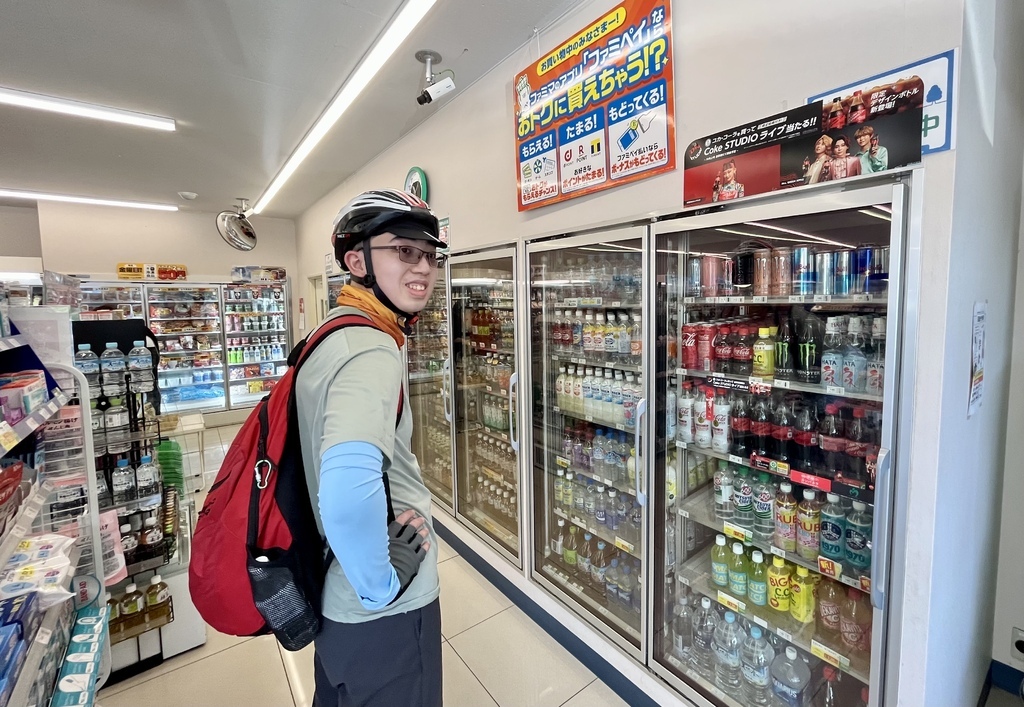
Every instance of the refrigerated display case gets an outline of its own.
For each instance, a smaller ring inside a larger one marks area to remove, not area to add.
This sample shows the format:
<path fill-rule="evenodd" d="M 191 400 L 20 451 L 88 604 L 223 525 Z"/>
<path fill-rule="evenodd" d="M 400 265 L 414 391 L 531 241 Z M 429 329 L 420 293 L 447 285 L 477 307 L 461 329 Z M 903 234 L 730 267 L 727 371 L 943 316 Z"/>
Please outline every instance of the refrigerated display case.
<path fill-rule="evenodd" d="M 517 566 L 522 564 L 520 499 L 517 349 L 518 339 L 515 323 L 516 301 L 516 253 L 512 248 L 455 256 L 449 262 L 449 279 L 452 308 L 453 400 L 455 439 L 456 513 L 471 528 Z"/>
<path fill-rule="evenodd" d="M 287 285 L 283 282 L 255 282 L 251 283 L 225 285 L 223 291 L 224 306 L 223 327 L 226 337 L 226 356 L 229 405 L 234 409 L 253 406 L 267 394 L 287 370 L 287 359 L 290 349 L 288 332 L 289 324 L 289 302 Z"/>
<path fill-rule="evenodd" d="M 654 328 L 659 346 L 654 364 L 653 545 L 654 569 L 652 667 L 693 700 L 719 705 L 751 705 L 777 691 L 787 691 L 792 702 L 854 707 L 863 697 L 876 706 L 884 661 L 892 455 L 901 312 L 900 267 L 904 237 L 905 185 L 888 185 L 747 206 L 657 224 L 654 259 L 658 287 Z"/>
<path fill-rule="evenodd" d="M 80 283 L 81 297 L 80 307 L 81 311 L 89 312 L 114 308 L 123 312 L 125 318 L 146 318 L 143 285 L 135 283 L 111 282 L 98 282 L 85 280 Z"/>
<path fill-rule="evenodd" d="M 221 286 L 145 285 L 145 291 L 148 324 L 156 339 L 159 351 L 158 384 L 161 391 L 162 407 L 164 412 L 203 411 L 218 411 L 226 409 L 224 353 L 224 336 L 222 328 Z"/>
<path fill-rule="evenodd" d="M 533 578 L 641 661 L 644 653 L 647 597 L 645 465 L 644 439 L 646 350 L 644 253 L 649 239 L 641 227 L 604 234 L 529 243 L 530 358 L 532 399 L 529 467 L 532 475 Z"/>
<path fill-rule="evenodd" d="M 449 362 L 449 335 L 447 283 L 439 281 L 407 340 L 407 351 L 409 378 L 409 402 L 414 415 L 413 450 L 419 462 L 425 483 L 438 503 L 454 513 L 451 411 L 448 404 Z"/>

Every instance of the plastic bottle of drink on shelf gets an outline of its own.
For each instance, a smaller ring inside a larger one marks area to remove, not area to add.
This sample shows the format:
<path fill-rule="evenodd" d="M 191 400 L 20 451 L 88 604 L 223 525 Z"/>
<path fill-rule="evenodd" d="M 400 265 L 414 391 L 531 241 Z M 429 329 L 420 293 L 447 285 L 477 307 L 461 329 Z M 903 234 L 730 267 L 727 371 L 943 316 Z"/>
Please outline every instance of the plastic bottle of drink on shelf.
<path fill-rule="evenodd" d="M 819 470 L 830 478 L 845 473 L 847 441 L 843 433 L 843 424 L 839 416 L 839 406 L 834 403 L 828 403 L 825 409 L 825 414 L 819 427 L 818 441 L 820 449 L 819 464 Z"/>
<path fill-rule="evenodd" d="M 872 350 L 867 362 L 866 377 L 866 392 L 873 395 L 881 395 L 884 391 L 886 340 L 886 317 L 876 317 L 871 324 L 871 331 L 872 339 L 871 346 Z"/>
<path fill-rule="evenodd" d="M 626 437 L 625 433 L 620 431 L 617 439 L 615 455 L 616 471 L 615 475 L 616 483 L 623 485 L 628 485 L 628 463 L 630 455 L 630 448 L 626 441 Z"/>
<path fill-rule="evenodd" d="M 559 374 L 556 379 L 555 384 L 555 392 L 556 404 L 559 408 L 566 409 L 565 400 L 566 367 L 564 365 L 559 367 Z"/>
<path fill-rule="evenodd" d="M 785 481 L 780 484 L 775 503 L 775 526 L 774 545 L 788 552 L 795 552 L 797 548 L 797 503 L 792 493 L 792 484 Z"/>
<path fill-rule="evenodd" d="M 819 553 L 820 539 L 821 512 L 818 505 L 815 490 L 807 488 L 803 492 L 803 499 L 797 509 L 797 551 L 800 556 L 809 560 L 816 561 Z"/>
<path fill-rule="evenodd" d="M 636 581 L 628 564 L 624 564 L 621 569 L 621 573 L 617 582 L 617 588 L 618 602 L 624 609 L 629 610 L 631 606 L 632 596 L 634 592 Z"/>
<path fill-rule="evenodd" d="M 598 525 L 607 525 L 607 509 L 606 490 L 603 485 L 597 485 L 597 496 L 595 500 L 595 520 Z"/>
<path fill-rule="evenodd" d="M 600 380 L 599 392 L 600 394 L 600 404 L 599 408 L 602 418 L 613 422 L 615 413 L 613 406 L 613 390 L 614 378 L 610 369 L 603 369 L 603 376 L 599 379 L 595 377 L 595 381 Z M 599 398 L 596 391 L 595 399 Z"/>
<path fill-rule="evenodd" d="M 628 541 L 630 540 L 629 536 L 629 515 L 630 509 L 629 496 L 624 493 L 620 495 L 616 508 L 616 512 L 619 535 Z"/>
<path fill-rule="evenodd" d="M 636 404 L 639 396 L 635 381 L 635 377 L 633 373 L 626 373 L 625 382 L 622 387 L 623 405 L 623 424 L 627 429 L 631 429 L 635 428 L 636 421 L 635 417 L 636 411 Z"/>
<path fill-rule="evenodd" d="M 853 422 L 847 427 L 846 442 L 846 468 L 843 473 L 847 478 L 864 481 L 868 481 L 867 466 L 867 457 L 872 441 L 872 434 L 867 424 L 865 408 L 856 406 L 853 411 Z"/>
<path fill-rule="evenodd" d="M 838 495 L 829 492 L 826 496 L 827 504 L 821 509 L 820 536 L 820 546 L 819 551 L 822 556 L 842 562 L 845 560 L 845 543 L 846 515 L 845 510 L 840 503 L 840 499 Z"/>
<path fill-rule="evenodd" d="M 698 448 L 711 449 L 713 441 L 712 425 L 714 419 L 713 392 L 712 388 L 705 388 L 695 401 L 694 412 L 694 441 Z"/>
<path fill-rule="evenodd" d="M 753 484 L 749 474 L 749 470 L 745 467 L 738 467 L 733 480 L 733 495 L 734 515 L 733 522 L 742 527 L 749 529 L 753 527 L 754 515 Z"/>
<path fill-rule="evenodd" d="M 870 568 L 871 564 L 871 549 L 869 545 L 871 540 L 873 521 L 872 516 L 868 513 L 866 503 L 859 501 L 853 501 L 853 509 L 848 515 L 846 520 L 845 543 L 845 551 L 846 561 L 851 567 L 863 570 Z"/>
<path fill-rule="evenodd" d="M 843 362 L 844 356 L 843 317 L 828 317 L 826 321 L 826 331 L 823 343 L 823 352 L 821 356 L 821 383 L 826 386 L 843 386 Z"/>
<path fill-rule="evenodd" d="M 749 572 L 747 582 L 747 595 L 750 603 L 756 607 L 766 607 L 768 603 L 769 590 L 768 569 L 764 561 L 764 554 L 759 550 L 754 550 L 749 565 Z"/>
<path fill-rule="evenodd" d="M 676 392 L 677 382 L 675 378 L 670 378 L 668 388 L 666 392 L 666 440 L 671 441 L 675 439 L 677 435 L 677 396 Z"/>
<path fill-rule="evenodd" d="M 666 564 L 666 568 L 670 569 L 675 567 L 677 559 L 677 533 L 676 528 L 671 516 L 666 519 L 665 532 L 665 539 L 666 555 L 665 560 Z"/>
<path fill-rule="evenodd" d="M 554 555 L 561 557 L 563 554 L 563 548 L 565 540 L 565 520 L 560 518 L 557 521 L 557 527 L 551 542 L 551 550 Z"/>
<path fill-rule="evenodd" d="M 578 528 L 573 524 L 569 529 L 569 535 L 565 540 L 563 546 L 563 560 L 570 570 L 571 576 L 575 576 L 577 572 L 577 552 L 579 547 L 578 534 Z"/>
<path fill-rule="evenodd" d="M 775 502 L 776 490 L 767 472 L 760 472 L 757 481 L 753 489 L 753 535 L 757 540 L 770 543 L 774 537 L 775 529 Z"/>
<path fill-rule="evenodd" d="M 581 476 L 577 475 L 575 487 L 573 493 L 573 511 L 576 516 L 581 519 L 585 518 L 586 514 L 585 508 L 586 502 L 587 480 Z"/>
<path fill-rule="evenodd" d="M 768 606 L 774 610 L 783 613 L 789 613 L 791 602 L 790 584 L 791 578 L 791 569 L 781 557 L 773 556 L 771 566 L 768 570 L 769 594 Z"/>
<path fill-rule="evenodd" d="M 772 693 L 776 704 L 782 707 L 802 707 L 807 704 L 808 698 L 807 692 L 811 677 L 810 669 L 800 657 L 795 647 L 787 646 L 784 653 L 776 656 L 771 666 Z"/>
<path fill-rule="evenodd" d="M 711 580 L 714 585 L 721 587 L 728 587 L 729 583 L 729 570 L 730 554 L 726 546 L 726 537 L 720 534 L 716 536 L 715 545 L 712 549 L 711 554 Z"/>
<path fill-rule="evenodd" d="M 595 433 L 594 439 L 592 444 L 591 465 L 594 474 L 602 478 L 608 478 L 606 467 L 606 446 L 603 428 L 598 428 Z"/>
<path fill-rule="evenodd" d="M 129 464 L 128 459 L 120 459 L 111 476 L 112 496 L 114 504 L 121 504 L 134 500 L 138 497 L 136 484 L 135 471 Z"/>
<path fill-rule="evenodd" d="M 682 393 L 677 403 L 678 408 L 677 415 L 676 439 L 681 442 L 688 443 L 694 442 L 694 409 L 696 400 L 693 393 L 691 382 L 687 381 L 683 383 Z"/>
<path fill-rule="evenodd" d="M 575 474 L 571 472 L 567 472 L 563 487 L 562 497 L 563 499 L 563 508 L 567 515 L 573 513 L 574 509 L 574 496 L 576 492 L 576 483 Z"/>
<path fill-rule="evenodd" d="M 93 399 L 98 398 L 101 393 L 100 363 L 99 358 L 91 349 L 91 345 L 87 344 L 80 344 L 74 358 L 74 364 L 86 377 L 89 387 L 89 397 Z"/>
<path fill-rule="evenodd" d="M 735 515 L 734 496 L 734 477 L 728 462 L 718 459 L 718 467 L 713 477 L 714 507 L 716 520 L 731 521 Z"/>
<path fill-rule="evenodd" d="M 589 311 L 584 317 L 582 340 L 582 346 L 584 354 L 593 354 L 594 350 L 593 336 L 594 334 L 594 327 L 593 314 Z"/>
<path fill-rule="evenodd" d="M 616 329 L 617 353 L 616 357 L 619 361 L 628 362 L 631 356 L 631 347 L 629 317 L 628 313 L 624 312 L 619 312 L 617 316 Z"/>
<path fill-rule="evenodd" d="M 712 408 L 713 416 L 711 422 L 711 447 L 714 451 L 725 454 L 730 452 L 730 430 L 729 426 L 731 406 L 725 389 L 717 388 Z"/>
<path fill-rule="evenodd" d="M 790 446 L 792 451 L 790 462 L 791 468 L 806 473 L 812 473 L 817 463 L 818 449 L 817 434 L 810 407 L 804 407 L 797 413 L 793 427 L 793 438 Z"/>
<path fill-rule="evenodd" d="M 714 371 L 720 373 L 732 373 L 732 350 L 730 334 L 730 327 L 724 325 L 719 327 L 712 344 L 714 351 Z"/>
<path fill-rule="evenodd" d="M 790 582 L 790 615 L 797 621 L 804 624 L 813 623 L 815 619 L 815 583 L 806 567 L 799 566 Z"/>
<path fill-rule="evenodd" d="M 128 368 L 131 372 L 131 388 L 133 392 L 140 393 L 151 392 L 154 386 L 152 353 L 145 346 L 143 341 L 134 341 L 134 347 L 130 351 L 128 357 Z"/>
<path fill-rule="evenodd" d="M 553 492 L 555 508 L 564 508 L 564 501 L 565 473 L 562 468 L 558 468 L 555 477 L 553 484 Z"/>
<path fill-rule="evenodd" d="M 591 533 L 585 532 L 577 550 L 577 569 L 583 584 L 587 586 L 591 586 L 590 571 L 592 559 L 594 553 L 593 538 Z"/>
<path fill-rule="evenodd" d="M 617 490 L 612 488 L 607 491 L 608 497 L 606 503 L 607 525 L 612 532 L 618 530 L 619 524 L 619 516 L 617 511 L 619 503 Z"/>
<path fill-rule="evenodd" d="M 685 595 L 679 597 L 676 604 L 672 609 L 671 625 L 672 645 L 672 652 L 680 661 L 688 661 L 693 639 L 693 614 L 689 606 L 688 599 Z"/>
<path fill-rule="evenodd" d="M 728 569 L 728 582 L 729 592 L 736 597 L 745 597 L 747 593 L 748 565 L 744 550 L 743 544 L 739 542 L 734 542 L 732 546 L 732 554 L 729 558 Z"/>
<path fill-rule="evenodd" d="M 693 667 L 704 679 L 712 679 L 715 669 L 714 642 L 715 634 L 719 620 L 717 612 L 712 608 L 710 597 L 702 597 L 699 608 L 693 618 L 691 661 Z"/>
<path fill-rule="evenodd" d="M 577 366 L 573 382 L 572 395 L 572 406 L 571 410 L 577 414 L 583 414 L 584 407 L 583 390 L 585 370 L 583 366 Z"/>
<path fill-rule="evenodd" d="M 772 427 L 772 438 L 769 448 L 769 456 L 781 462 L 789 463 L 792 457 L 791 448 L 792 439 L 794 435 L 794 416 L 785 401 L 776 406 Z"/>
<path fill-rule="evenodd" d="M 562 456 L 569 460 L 571 463 L 572 457 L 573 436 L 570 425 L 566 425 L 563 432 L 561 452 Z"/>
<path fill-rule="evenodd" d="M 731 352 L 732 356 L 731 363 L 731 373 L 735 375 L 746 376 L 752 375 L 753 367 L 753 336 L 750 328 L 745 326 L 740 326 L 738 329 L 738 337 L 734 339 Z"/>
<path fill-rule="evenodd" d="M 764 637 L 761 628 L 755 625 L 750 627 L 750 632 L 743 644 L 741 653 L 742 663 L 743 697 L 746 703 L 754 707 L 771 707 L 771 689 L 770 670 L 775 654 L 770 642 Z"/>
<path fill-rule="evenodd" d="M 729 426 L 730 446 L 729 453 L 748 458 L 751 452 L 750 443 L 751 420 L 747 400 L 747 394 L 742 392 L 734 392 L 730 397 Z"/>
<path fill-rule="evenodd" d="M 751 433 L 749 438 L 751 442 L 751 454 L 761 456 L 767 456 L 771 447 L 773 424 L 769 412 L 767 399 L 763 397 L 757 397 L 756 401 L 750 414 Z"/>
<path fill-rule="evenodd" d="M 582 386 L 583 414 L 589 416 L 597 415 L 597 404 L 595 403 L 594 388 L 594 376 L 592 367 L 585 368 L 585 375 L 583 379 Z"/>
<path fill-rule="evenodd" d="M 141 458 L 141 464 L 135 471 L 138 497 L 142 498 L 154 495 L 159 491 L 160 470 L 153 462 L 151 456 L 146 455 Z"/>
<path fill-rule="evenodd" d="M 622 573 L 628 568 L 624 566 L 620 570 L 618 558 L 614 558 L 610 562 L 604 576 L 604 597 L 606 602 L 609 606 L 617 604 L 619 600 L 619 584 L 622 579 Z"/>
<path fill-rule="evenodd" d="M 584 511 L 586 515 L 592 518 L 594 517 L 596 509 L 596 488 L 592 480 L 588 479 L 586 485 L 586 490 L 584 498 Z"/>
<path fill-rule="evenodd" d="M 852 587 L 848 587 L 846 599 L 841 606 L 840 623 L 840 628 L 842 643 L 846 650 L 854 655 L 865 659 L 869 657 L 871 645 L 872 617 L 872 608 L 865 594 Z"/>
<path fill-rule="evenodd" d="M 816 638 L 830 647 L 841 649 L 840 627 L 842 606 L 846 598 L 842 586 L 830 578 L 824 577 L 817 588 L 817 611 L 818 619 L 816 627 Z"/>
<path fill-rule="evenodd" d="M 571 353 L 574 355 L 582 355 L 584 352 L 583 340 L 584 332 L 584 322 L 582 310 L 575 310 L 571 325 L 571 332 L 572 336 L 571 343 Z"/>
<path fill-rule="evenodd" d="M 642 359 L 643 351 L 642 324 L 642 316 L 638 313 L 632 314 L 632 324 L 629 335 L 630 341 L 630 354 L 634 363 L 638 365 Z"/>
<path fill-rule="evenodd" d="M 624 408 L 623 404 L 624 398 L 623 392 L 624 378 L 622 371 L 614 371 L 614 379 L 611 387 L 612 405 L 612 412 L 611 421 L 619 425 L 624 425 Z"/>
<path fill-rule="evenodd" d="M 603 324 L 603 354 L 609 360 L 613 360 L 618 356 L 619 336 L 619 329 L 616 320 L 616 316 L 613 311 L 609 311 Z"/>
<path fill-rule="evenodd" d="M 605 592 L 605 577 L 607 569 L 609 565 L 608 554 L 605 541 L 597 541 L 597 548 L 591 560 L 591 583 L 594 588 L 599 594 Z"/>
<path fill-rule="evenodd" d="M 815 705 L 817 707 L 839 707 L 842 703 L 842 697 L 840 696 L 838 674 L 835 668 L 831 666 L 825 666 L 822 670 L 822 675 L 826 683 L 819 690 Z"/>
<path fill-rule="evenodd" d="M 773 378 L 775 369 L 774 358 L 775 349 L 774 342 L 770 337 L 769 327 L 761 327 L 758 331 L 758 338 L 752 348 L 753 352 L 752 371 L 751 375 L 764 378 Z"/>
<path fill-rule="evenodd" d="M 127 367 L 127 363 L 125 355 L 120 350 L 116 342 L 108 342 L 104 351 L 99 358 L 100 371 L 103 373 L 123 373 Z"/>
<path fill-rule="evenodd" d="M 630 448 L 629 455 L 626 465 L 626 479 L 630 487 L 635 487 L 637 470 L 636 465 L 636 448 Z"/>
<path fill-rule="evenodd" d="M 866 391 L 867 359 L 867 343 L 861 317 L 850 317 L 849 328 L 846 346 L 843 351 L 842 378 L 842 384 L 848 391 L 861 392 Z"/>
<path fill-rule="evenodd" d="M 742 688 L 741 669 L 742 660 L 741 656 L 742 646 L 746 636 L 736 621 L 736 616 L 732 611 L 727 611 L 724 616 L 724 620 L 717 625 L 714 636 L 714 649 L 716 661 L 715 668 L 715 681 L 719 688 L 731 695 L 738 697 Z"/>

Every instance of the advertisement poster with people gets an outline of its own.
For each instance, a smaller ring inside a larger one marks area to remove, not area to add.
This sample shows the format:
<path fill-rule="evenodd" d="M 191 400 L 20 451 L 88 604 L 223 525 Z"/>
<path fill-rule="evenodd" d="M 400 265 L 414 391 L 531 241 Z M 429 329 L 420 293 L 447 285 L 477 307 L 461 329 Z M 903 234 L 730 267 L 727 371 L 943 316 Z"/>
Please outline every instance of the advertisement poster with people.
<path fill-rule="evenodd" d="M 513 83 L 515 114 L 518 209 L 522 211 L 556 203 L 675 169 L 675 141 L 670 2 L 666 0 L 626 0 L 560 44 L 515 76 Z"/>
<path fill-rule="evenodd" d="M 921 161 L 921 127 L 924 92 L 923 82 L 916 76 L 893 83 L 855 91 L 827 102 L 819 101 L 694 141 L 688 146 L 684 161 L 684 206 L 712 204 L 777 190 L 838 180 L 881 172 Z"/>

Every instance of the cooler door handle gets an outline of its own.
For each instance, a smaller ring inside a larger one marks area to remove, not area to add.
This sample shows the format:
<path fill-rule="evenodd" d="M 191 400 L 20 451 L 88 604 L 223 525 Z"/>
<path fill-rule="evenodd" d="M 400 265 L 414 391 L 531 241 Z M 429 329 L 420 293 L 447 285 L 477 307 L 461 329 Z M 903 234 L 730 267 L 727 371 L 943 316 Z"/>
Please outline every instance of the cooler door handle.
<path fill-rule="evenodd" d="M 451 398 L 449 394 L 449 388 L 451 381 L 451 370 L 450 359 L 446 358 L 443 364 L 442 373 L 442 383 L 440 392 L 444 406 L 444 414 L 446 421 L 450 424 L 452 423 Z"/>
<path fill-rule="evenodd" d="M 881 611 L 885 609 L 891 539 L 892 486 L 891 461 L 892 457 L 889 449 L 882 447 L 879 451 L 876 470 L 875 501 L 872 535 L 871 588 L 872 605 Z"/>
<path fill-rule="evenodd" d="M 513 392 L 518 385 L 519 377 L 518 372 L 514 372 L 510 377 L 508 387 L 509 417 L 509 435 L 513 449 L 518 454 L 520 446 L 515 423 L 515 408 Z"/>
<path fill-rule="evenodd" d="M 635 479 L 635 485 L 634 489 L 640 506 L 646 506 L 647 502 L 646 496 L 642 491 L 642 471 L 644 467 L 643 461 L 645 456 L 643 453 L 642 436 L 643 421 L 647 411 L 647 398 L 642 398 L 637 402 L 636 409 L 636 419 L 635 446 L 636 452 L 635 471 L 634 475 Z"/>

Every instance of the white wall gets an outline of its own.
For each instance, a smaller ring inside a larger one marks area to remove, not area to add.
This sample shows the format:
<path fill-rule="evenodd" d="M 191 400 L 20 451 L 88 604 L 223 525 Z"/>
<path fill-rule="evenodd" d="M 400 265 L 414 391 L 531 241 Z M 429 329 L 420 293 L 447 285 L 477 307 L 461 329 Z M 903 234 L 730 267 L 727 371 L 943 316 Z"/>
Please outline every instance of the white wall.
<path fill-rule="evenodd" d="M 0 205 L 0 256 L 33 257 L 41 257 L 41 249 L 37 210 L 33 207 L 26 207 L 4 206 Z"/>

